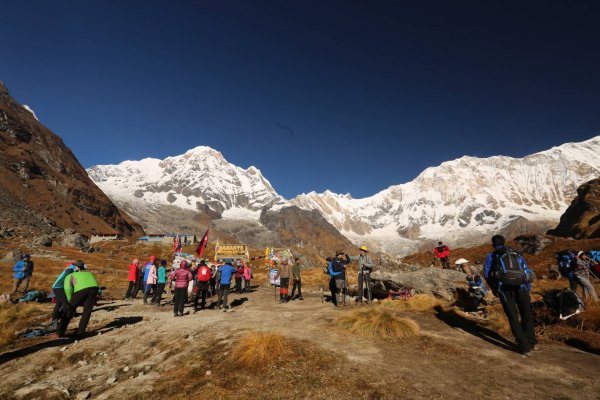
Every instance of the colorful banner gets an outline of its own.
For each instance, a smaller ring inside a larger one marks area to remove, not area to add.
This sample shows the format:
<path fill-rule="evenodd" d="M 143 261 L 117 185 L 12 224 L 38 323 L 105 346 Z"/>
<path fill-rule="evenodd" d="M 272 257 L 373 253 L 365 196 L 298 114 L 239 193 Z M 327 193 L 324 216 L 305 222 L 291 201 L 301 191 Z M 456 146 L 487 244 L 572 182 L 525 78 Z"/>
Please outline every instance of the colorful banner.
<path fill-rule="evenodd" d="M 246 245 L 219 245 L 216 251 L 215 258 L 225 258 L 242 259 L 240 258 L 248 259 L 249 257 L 248 251 Z"/>

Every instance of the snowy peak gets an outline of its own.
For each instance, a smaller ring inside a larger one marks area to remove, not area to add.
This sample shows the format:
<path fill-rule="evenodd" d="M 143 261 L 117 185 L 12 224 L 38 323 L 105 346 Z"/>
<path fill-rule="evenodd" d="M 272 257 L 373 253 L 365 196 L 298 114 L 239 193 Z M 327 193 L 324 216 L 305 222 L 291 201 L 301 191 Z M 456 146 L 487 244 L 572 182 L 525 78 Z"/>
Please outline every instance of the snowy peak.
<path fill-rule="evenodd" d="M 206 207 L 215 212 L 221 214 L 226 210 L 237 208 L 256 211 L 268 205 L 274 204 L 282 201 L 269 182 L 254 166 L 244 169 L 229 163 L 220 152 L 205 146 L 198 146 L 181 155 L 168 157 L 164 159 L 147 158 L 139 161 L 125 161 L 117 165 L 99 165 L 88 169 L 89 176 L 112 198 L 119 202 L 145 203 L 149 206 L 161 204 L 177 206 L 184 209 L 200 210 Z"/>
<path fill-rule="evenodd" d="M 529 221 L 541 229 L 552 222 L 556 222 L 568 206 L 580 184 L 600 175 L 600 162 L 596 156 L 600 151 L 600 136 L 580 143 L 569 143 L 518 159 L 504 156 L 480 158 L 466 156 L 428 168 L 411 182 L 390 187 L 368 198 L 356 199 L 327 192 L 319 194 L 313 192 L 293 198 L 292 203 L 302 208 L 319 210 L 329 222 L 356 243 L 367 242 L 377 248 L 391 252 L 402 253 L 414 250 L 424 243 L 442 239 L 449 242 L 462 243 L 480 240 L 482 235 L 507 229 L 515 221 Z"/>

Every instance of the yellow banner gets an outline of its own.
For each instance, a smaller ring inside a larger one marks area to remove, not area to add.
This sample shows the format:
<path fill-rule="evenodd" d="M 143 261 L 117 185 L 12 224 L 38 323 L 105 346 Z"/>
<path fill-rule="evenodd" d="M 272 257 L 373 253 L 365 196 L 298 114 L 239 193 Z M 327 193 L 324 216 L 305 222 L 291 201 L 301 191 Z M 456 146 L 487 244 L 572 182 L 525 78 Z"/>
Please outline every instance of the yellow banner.
<path fill-rule="evenodd" d="M 219 245 L 217 252 L 216 257 L 221 258 L 248 258 L 247 245 Z"/>

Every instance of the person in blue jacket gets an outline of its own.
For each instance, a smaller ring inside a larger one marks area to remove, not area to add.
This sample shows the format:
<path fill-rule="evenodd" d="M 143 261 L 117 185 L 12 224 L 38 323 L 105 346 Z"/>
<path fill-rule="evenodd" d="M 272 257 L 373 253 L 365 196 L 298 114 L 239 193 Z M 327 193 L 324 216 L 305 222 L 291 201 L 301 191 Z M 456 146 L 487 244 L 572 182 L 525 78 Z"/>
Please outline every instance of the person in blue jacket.
<path fill-rule="evenodd" d="M 505 238 L 500 235 L 494 235 L 491 240 L 494 251 L 488 254 L 484 262 L 483 274 L 494 295 L 499 298 L 517 343 L 517 350 L 526 357 L 530 357 L 533 351 L 538 351 L 537 340 L 535 336 L 533 315 L 530 295 L 532 275 L 524 259 L 517 253 L 505 245 Z M 512 263 L 517 263 L 516 276 L 521 272 L 523 278 L 514 285 L 506 283 L 508 258 L 511 257 Z"/>
<path fill-rule="evenodd" d="M 58 277 L 52 286 L 52 290 L 55 296 L 55 306 L 53 310 L 52 317 L 52 322 L 51 326 L 56 329 L 58 324 L 58 320 L 63 316 L 66 311 L 68 302 L 66 296 L 64 288 L 64 282 L 66 277 L 75 271 L 75 267 L 74 263 L 69 263 L 65 269 Z"/>
<path fill-rule="evenodd" d="M 330 277 L 329 286 L 331 293 L 332 302 L 334 306 L 337 306 L 342 300 L 341 296 L 345 296 L 344 289 L 345 291 L 345 271 L 346 265 L 350 263 L 351 261 L 348 256 L 342 251 L 338 250 L 335 257 L 328 265 L 328 272 Z M 340 297 L 338 300 L 338 292 Z"/>
<path fill-rule="evenodd" d="M 218 268 L 220 275 L 220 283 L 217 304 L 218 309 L 223 308 L 223 312 L 228 311 L 229 307 L 227 303 L 228 295 L 230 289 L 232 277 L 236 272 L 236 268 L 232 266 L 230 261 L 227 261 L 224 265 L 220 265 Z"/>
<path fill-rule="evenodd" d="M 18 292 L 22 283 L 24 285 L 22 292 L 26 294 L 29 284 L 30 278 L 33 272 L 34 265 L 30 258 L 30 254 L 23 254 L 22 259 L 16 263 L 13 267 L 13 277 L 14 279 L 13 292 Z"/>

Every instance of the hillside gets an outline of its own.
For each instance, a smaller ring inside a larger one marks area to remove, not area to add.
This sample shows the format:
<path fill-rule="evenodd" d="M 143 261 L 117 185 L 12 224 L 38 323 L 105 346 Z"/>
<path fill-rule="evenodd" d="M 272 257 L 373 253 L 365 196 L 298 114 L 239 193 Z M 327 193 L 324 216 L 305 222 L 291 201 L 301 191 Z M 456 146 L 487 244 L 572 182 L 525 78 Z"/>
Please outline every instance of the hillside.
<path fill-rule="evenodd" d="M 118 232 L 127 237 L 133 237 L 144 234 L 142 228 L 114 205 L 110 199 L 94 184 L 75 156 L 59 137 L 42 125 L 30 109 L 17 103 L 11 96 L 4 84 L 0 81 L 0 205 L 2 209 L 0 216 L 0 229 L 14 230 L 14 234 L 26 236 L 32 234 L 49 233 L 54 234 L 66 229 L 71 229 L 88 236 L 94 233 Z"/>

